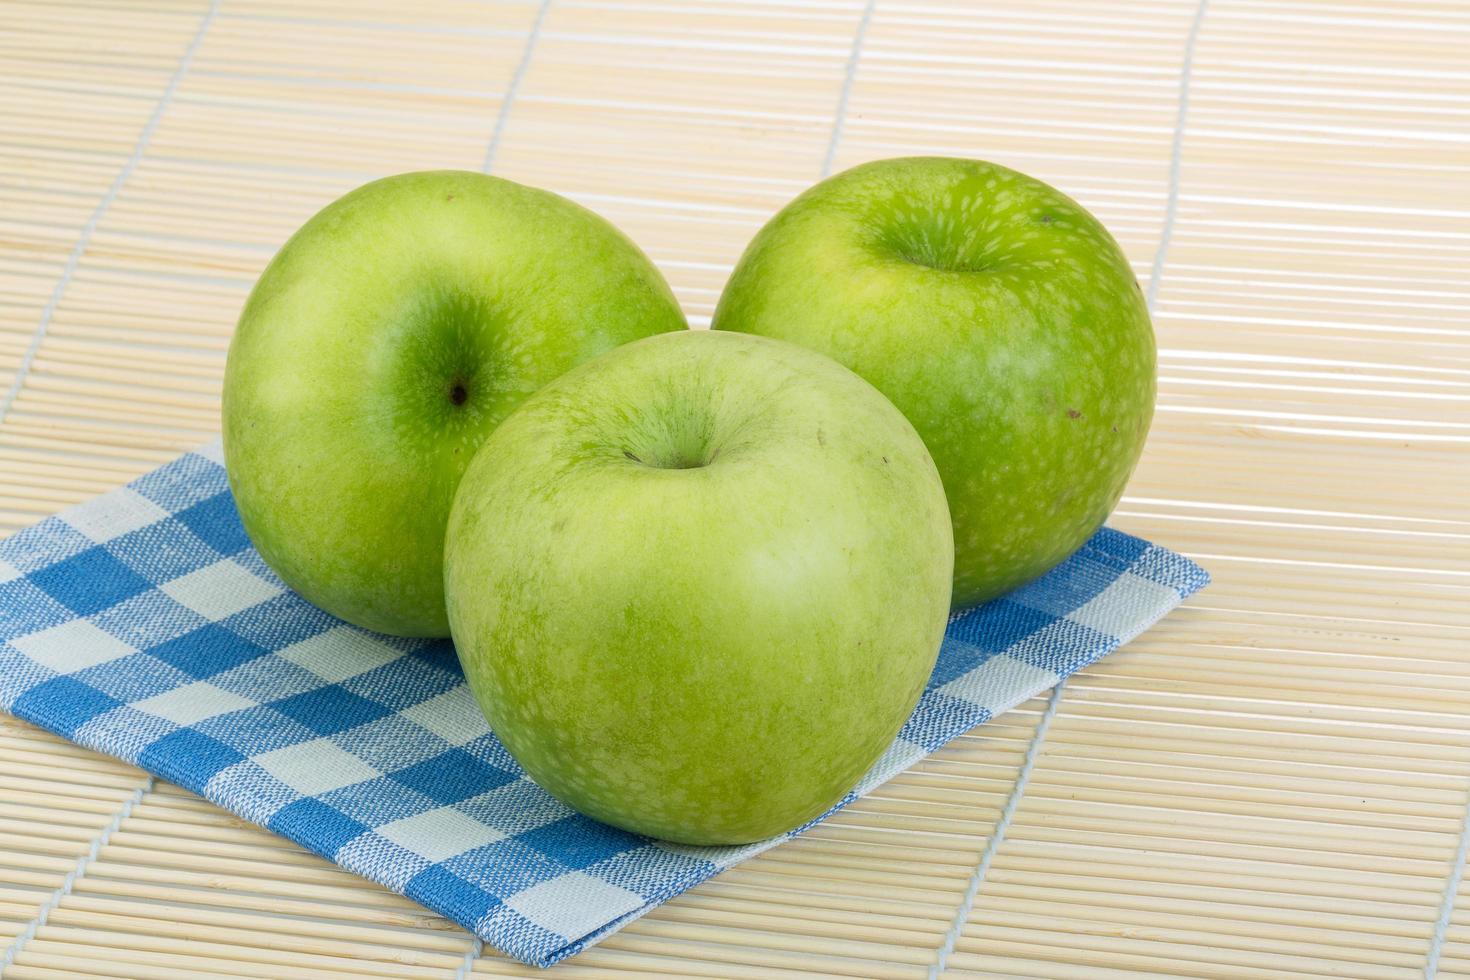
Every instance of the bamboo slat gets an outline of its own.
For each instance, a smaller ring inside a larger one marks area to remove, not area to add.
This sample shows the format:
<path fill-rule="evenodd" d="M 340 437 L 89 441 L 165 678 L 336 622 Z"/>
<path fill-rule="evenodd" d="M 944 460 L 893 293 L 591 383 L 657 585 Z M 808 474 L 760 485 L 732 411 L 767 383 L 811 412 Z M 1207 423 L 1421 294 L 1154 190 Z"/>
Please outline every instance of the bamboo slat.
<path fill-rule="evenodd" d="M 1146 455 L 1113 522 L 1204 561 L 1216 584 L 1130 646 L 1073 679 L 1055 701 L 1036 700 L 966 736 L 808 835 L 711 880 L 556 969 L 557 976 L 848 977 L 1134 978 L 1470 977 L 1470 895 L 1462 873 L 1470 792 L 1470 329 L 1470 107 L 1470 10 L 1448 0 L 1125 0 L 1121 3 L 856 0 L 434 0 L 408 5 L 382 0 L 0 0 L 0 533 L 114 486 L 217 433 L 220 378 L 231 326 L 256 274 L 291 231 L 329 199 L 379 174 L 429 167 L 481 168 L 568 194 L 617 222 L 661 265 L 695 326 L 707 324 L 726 274 L 751 234 L 781 204 L 827 171 L 890 154 L 950 153 L 991 158 L 1055 182 L 1105 219 L 1153 297 L 1160 352 L 1160 405 Z M 5 978 L 400 977 L 532 976 L 446 921 L 181 791 L 8 718 L 0 718 L 0 949 L 26 939 Z"/>

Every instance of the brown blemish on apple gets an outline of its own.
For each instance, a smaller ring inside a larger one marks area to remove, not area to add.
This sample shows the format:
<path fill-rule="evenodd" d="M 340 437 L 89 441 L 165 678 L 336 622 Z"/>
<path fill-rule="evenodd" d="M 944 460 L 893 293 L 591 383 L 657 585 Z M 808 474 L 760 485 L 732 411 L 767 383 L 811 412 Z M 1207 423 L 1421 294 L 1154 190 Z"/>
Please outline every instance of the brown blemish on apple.
<path fill-rule="evenodd" d="M 624 450 L 623 455 L 628 459 L 635 462 L 642 463 L 641 458 L 629 450 Z"/>
<path fill-rule="evenodd" d="M 1072 419 L 1077 419 L 1082 417 L 1082 413 L 1076 409 L 1068 408 L 1066 411 L 1067 416 Z"/>
<path fill-rule="evenodd" d="M 820 446 L 825 447 L 826 441 L 824 430 L 819 426 L 817 430 L 817 440 Z"/>
<path fill-rule="evenodd" d="M 445 198 L 446 202 L 452 202 L 455 198 L 455 194 L 447 194 Z"/>

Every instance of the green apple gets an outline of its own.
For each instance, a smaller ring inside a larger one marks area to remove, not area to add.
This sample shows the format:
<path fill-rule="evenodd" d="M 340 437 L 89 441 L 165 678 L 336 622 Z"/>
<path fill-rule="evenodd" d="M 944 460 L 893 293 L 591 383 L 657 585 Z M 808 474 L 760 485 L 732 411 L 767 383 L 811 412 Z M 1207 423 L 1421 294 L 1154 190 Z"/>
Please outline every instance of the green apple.
<path fill-rule="evenodd" d="M 1039 180 L 987 162 L 945 158 L 901 158 L 861 165 L 812 187 L 783 209 L 757 234 L 738 263 L 717 306 L 713 327 L 786 339 L 829 354 L 871 382 L 900 408 L 925 440 L 944 480 L 956 535 L 954 602 L 959 607 L 990 599 L 1048 570 L 1080 546 L 1112 511 L 1140 455 L 1153 412 L 1156 348 L 1146 304 L 1122 250 L 1099 222 L 1076 202 Z"/>
<path fill-rule="evenodd" d="M 781 833 L 822 813 L 848 791 L 891 742 L 921 693 L 935 661 L 948 615 L 953 554 L 951 528 L 940 479 L 920 438 L 899 412 L 865 381 L 819 353 L 765 338 L 690 331 L 633 342 L 572 371 L 531 397 L 488 438 L 459 485 L 446 538 L 446 592 L 453 635 L 471 688 L 500 740 L 543 788 L 588 815 L 635 832 L 691 844 L 743 843 Z"/>
<path fill-rule="evenodd" d="M 224 452 L 229 479 L 246 531 L 266 562 L 293 588 L 320 607 L 354 624 L 397 635 L 447 636 L 443 588 L 443 536 L 454 490 L 479 444 L 526 396 L 570 368 L 627 341 L 687 327 L 668 285 L 638 248 L 601 217 L 555 194 L 476 173 L 444 171 L 403 174 L 367 184 L 326 207 L 299 230 L 267 266 L 244 308 L 228 354 L 223 397 Z"/>

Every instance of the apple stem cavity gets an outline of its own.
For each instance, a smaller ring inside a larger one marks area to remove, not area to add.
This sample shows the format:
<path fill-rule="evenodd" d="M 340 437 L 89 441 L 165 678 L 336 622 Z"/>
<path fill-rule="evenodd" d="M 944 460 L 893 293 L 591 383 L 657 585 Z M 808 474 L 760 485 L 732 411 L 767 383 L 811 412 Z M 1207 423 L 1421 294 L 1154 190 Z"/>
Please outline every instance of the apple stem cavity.
<path fill-rule="evenodd" d="M 645 458 L 625 449 L 622 454 L 631 461 L 654 469 L 671 470 L 687 470 L 703 468 L 711 464 L 718 452 L 712 453 L 706 459 L 701 455 L 688 454 L 677 451 L 666 454 L 655 453 Z"/>

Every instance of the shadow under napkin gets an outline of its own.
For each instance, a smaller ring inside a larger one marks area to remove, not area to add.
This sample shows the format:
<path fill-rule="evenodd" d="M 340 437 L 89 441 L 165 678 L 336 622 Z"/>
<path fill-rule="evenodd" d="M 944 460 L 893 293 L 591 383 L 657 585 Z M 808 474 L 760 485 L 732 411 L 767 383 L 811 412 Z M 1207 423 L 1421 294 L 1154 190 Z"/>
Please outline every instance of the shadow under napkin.
<path fill-rule="evenodd" d="M 490 732 L 463 680 L 450 643 L 378 636 L 338 621 L 289 591 L 250 547 L 230 497 L 217 442 L 0 542 L 0 708 L 88 747 L 136 764 L 444 915 L 525 963 L 546 966 L 575 953 L 685 889 L 802 831 L 743 847 L 697 848 L 654 842 L 590 820 L 558 803 L 528 779 Z M 836 811 L 958 735 L 1053 685 L 1137 635 L 1209 580 L 1189 559 L 1106 527 L 1057 569 L 1004 597 L 953 617 L 929 686 L 895 743 Z"/>

